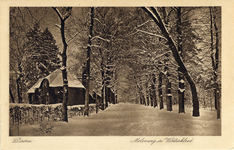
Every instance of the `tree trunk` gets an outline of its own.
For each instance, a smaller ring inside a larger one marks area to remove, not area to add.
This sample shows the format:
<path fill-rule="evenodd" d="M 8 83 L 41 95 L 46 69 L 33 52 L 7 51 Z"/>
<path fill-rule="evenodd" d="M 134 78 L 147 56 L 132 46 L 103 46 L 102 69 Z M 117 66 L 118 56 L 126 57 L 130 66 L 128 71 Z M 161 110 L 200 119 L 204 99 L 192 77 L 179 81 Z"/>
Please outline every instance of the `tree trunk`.
<path fill-rule="evenodd" d="M 167 101 L 167 109 L 168 111 L 172 111 L 172 100 L 171 87 L 171 83 L 169 79 L 170 75 L 167 71 L 166 76 L 166 93 L 167 97 L 166 95 Z M 168 71 L 168 69 L 169 68 L 165 67 L 166 69 L 164 70 Z"/>
<path fill-rule="evenodd" d="M 165 61 L 165 65 L 164 69 L 166 80 L 166 95 L 167 109 L 168 111 L 172 111 L 172 100 L 171 87 L 171 83 L 169 79 L 170 77 L 169 70 L 167 62 L 169 59 L 170 58 L 167 58 Z M 168 55 L 165 56 L 168 57 L 170 56 Z"/>
<path fill-rule="evenodd" d="M 183 73 L 182 68 L 178 67 L 178 71 L 179 85 L 178 91 L 179 105 L 179 113 L 185 113 L 184 104 L 184 94 L 185 90 L 184 81 L 184 77 Z M 183 59 L 182 42 L 182 40 L 183 36 L 182 38 L 181 23 L 181 7 L 178 7 L 177 12 L 177 16 L 178 18 L 177 23 L 177 27 L 178 39 L 177 37 L 178 52 L 181 58 Z"/>
<path fill-rule="evenodd" d="M 194 82 L 190 75 L 188 73 L 186 67 L 185 67 L 183 62 L 179 55 L 178 50 L 174 41 L 169 33 L 166 28 L 163 22 L 162 21 L 160 16 L 156 9 L 153 7 L 150 8 L 152 9 L 146 8 L 144 7 L 143 9 L 145 10 L 158 26 L 162 32 L 162 33 L 167 40 L 170 48 L 177 63 L 181 69 L 188 82 L 190 85 L 192 94 L 193 106 L 193 114 L 191 114 L 195 117 L 200 116 L 199 111 L 199 102 L 198 100 L 196 87 Z"/>
<path fill-rule="evenodd" d="M 22 103 L 22 94 L 21 96 L 22 93 L 20 89 L 20 85 L 21 81 L 20 82 L 20 77 L 16 80 L 17 86 L 17 93 L 18 99 L 18 103 Z"/>
<path fill-rule="evenodd" d="M 98 96 L 96 92 L 95 97 L 96 109 L 96 113 L 98 113 L 98 107 L 99 105 Z"/>
<path fill-rule="evenodd" d="M 210 102 L 211 112 L 212 110 L 212 90 L 210 90 L 211 95 L 210 96 Z"/>
<path fill-rule="evenodd" d="M 171 81 L 170 83 L 169 79 L 167 79 L 167 86 L 166 90 L 167 88 L 166 94 L 167 92 L 167 109 L 168 111 L 172 111 L 172 101 L 171 88 Z"/>
<path fill-rule="evenodd" d="M 63 100 L 62 105 L 63 103 L 62 108 L 62 121 L 68 122 L 67 111 L 67 107 L 68 93 L 68 82 L 65 81 L 64 83 L 63 90 Z M 67 73 L 63 73 L 63 79 L 66 80 L 65 74 Z M 62 71 L 65 72 L 67 71 Z"/>
<path fill-rule="evenodd" d="M 63 81 L 63 94 L 62 111 L 62 121 L 68 122 L 67 112 L 67 108 L 68 92 L 68 87 L 67 72 L 66 68 L 67 56 L 66 52 L 67 50 L 67 46 L 68 46 L 66 41 L 65 34 L 65 23 L 66 19 L 68 19 L 71 14 L 71 12 L 72 8 L 70 7 L 66 8 L 67 12 L 64 16 L 61 14 L 57 8 L 53 7 L 53 8 L 59 17 L 61 22 L 60 30 L 61 34 L 62 41 L 63 45 L 63 50 L 61 55 L 62 57 L 62 68 L 61 66 Z"/>
<path fill-rule="evenodd" d="M 13 103 L 15 103 L 14 97 L 12 93 L 10 86 L 9 88 L 10 96 L 12 100 Z"/>
<path fill-rule="evenodd" d="M 153 96 L 152 92 L 153 94 L 152 88 L 151 86 L 150 91 L 150 97 L 151 107 L 155 106 L 154 105 Z"/>
<path fill-rule="evenodd" d="M 143 98 L 142 97 L 143 95 L 141 87 L 137 84 L 138 90 L 139 88 L 139 92 L 140 102 L 138 103 L 143 104 Z M 135 75 L 134 78 L 135 80 Z"/>
<path fill-rule="evenodd" d="M 106 91 L 105 83 L 104 83 L 102 91 L 102 100 L 103 104 L 101 105 L 103 105 L 103 109 L 107 108 L 106 107 L 106 93 L 105 95 Z"/>
<path fill-rule="evenodd" d="M 87 77 L 85 97 L 85 101 L 84 116 L 89 116 L 89 92 L 90 88 L 89 90 L 90 82 L 90 65 L 91 49 L 91 41 L 92 35 L 93 25 L 94 11 L 94 7 L 91 7 L 91 13 L 90 11 L 91 17 L 91 21 L 89 31 L 89 36 L 87 50 L 87 70 L 86 68 L 87 73 Z"/>
<path fill-rule="evenodd" d="M 143 94 L 142 90 L 138 84 L 138 87 L 140 92 L 141 104 L 146 105 L 145 101 L 144 92 Z"/>
<path fill-rule="evenodd" d="M 139 102 L 140 106 L 142 103 L 142 96 L 140 92 L 139 93 L 140 100 Z"/>
<path fill-rule="evenodd" d="M 110 63 L 110 58 L 109 60 L 110 56 L 109 51 L 107 51 L 106 54 L 106 58 L 105 73 L 105 77 L 104 75 L 105 81 L 105 88 L 106 86 L 105 95 L 106 95 L 105 98 L 106 100 L 105 107 L 108 107 L 108 101 L 110 104 L 110 89 L 109 87 L 111 78 L 110 77 L 110 69 L 109 71 L 110 67 L 109 65 Z M 109 46 L 108 42 L 107 44 L 107 48 Z"/>
<path fill-rule="evenodd" d="M 164 108 L 163 101 L 162 88 L 162 72 L 160 72 L 159 75 L 159 86 L 158 90 L 159 90 L 160 104 L 160 109 L 163 109 Z"/>
<path fill-rule="evenodd" d="M 147 106 L 146 105 L 146 100 L 144 94 L 142 92 L 142 95 L 143 105 Z"/>
<path fill-rule="evenodd" d="M 218 107 L 217 104 L 218 102 L 217 97 L 218 87 L 217 89 L 218 85 L 216 82 L 214 85 L 214 90 L 213 90 L 215 101 L 215 107 L 216 111 Z M 215 78 L 215 80 L 216 80 L 216 79 Z"/>
<path fill-rule="evenodd" d="M 113 91 L 113 104 L 115 104 L 115 93 Z"/>
<path fill-rule="evenodd" d="M 108 106 L 108 102 L 110 102 L 110 98 L 109 94 L 110 96 L 109 92 L 110 94 L 109 89 L 106 85 L 105 89 L 106 88 L 105 92 L 106 104 L 105 108 L 109 107 Z"/>
<path fill-rule="evenodd" d="M 110 96 L 110 104 L 113 104 L 113 94 L 112 96 L 113 93 L 111 89 L 109 90 Z"/>
<path fill-rule="evenodd" d="M 150 106 L 149 93 L 150 95 L 149 91 L 148 82 L 146 85 L 146 97 L 147 105 L 145 106 Z"/>
<path fill-rule="evenodd" d="M 156 81 L 155 74 L 152 75 L 153 80 L 152 89 L 152 95 L 154 107 L 154 109 L 157 105 L 157 101 L 156 88 L 155 83 Z"/>
<path fill-rule="evenodd" d="M 221 117 L 221 107 L 220 96 L 218 96 L 217 107 L 218 105 L 217 112 L 217 119 L 220 119 Z"/>
<path fill-rule="evenodd" d="M 149 102 L 147 90 L 146 88 L 145 98 L 146 106 L 149 106 Z"/>
<path fill-rule="evenodd" d="M 147 96 L 147 106 L 150 106 L 150 101 L 148 93 Z"/>
<path fill-rule="evenodd" d="M 164 55 L 166 56 L 166 59 L 164 61 L 165 66 L 164 69 L 166 80 L 166 95 L 167 109 L 168 111 L 172 111 L 172 105 L 171 96 L 172 98 L 171 91 L 171 83 L 169 79 L 170 73 L 169 75 L 169 70 L 167 62 L 169 61 L 169 54 Z M 163 19 L 165 24 L 168 25 L 169 19 L 167 16 L 167 15 L 165 7 L 162 7 Z"/>
<path fill-rule="evenodd" d="M 216 32 L 215 36 L 216 40 L 215 47 L 216 52 L 215 50 L 215 66 L 214 75 L 215 79 L 214 77 L 215 83 L 215 104 L 217 111 L 217 119 L 221 118 L 220 117 L 220 108 L 221 110 L 220 103 L 220 99 L 219 95 L 220 91 L 218 83 L 218 75 L 217 75 L 219 64 L 219 35 L 218 28 L 216 22 L 216 16 L 214 13 L 213 18 L 214 18 L 214 22 L 215 34 Z"/>
<path fill-rule="evenodd" d="M 64 83 L 63 88 L 63 100 L 62 104 L 63 102 L 62 109 L 62 121 L 64 121 L 68 122 L 67 112 L 67 108 L 68 92 L 68 85 L 67 74 L 66 65 L 67 57 L 66 52 L 67 48 L 67 44 L 65 40 L 65 32 L 64 34 L 65 26 L 65 20 L 61 20 L 61 34 L 63 41 L 63 45 L 62 62 L 62 66 L 61 71 L 62 69 L 63 85 Z"/>
<path fill-rule="evenodd" d="M 17 80 L 16 79 L 17 89 L 18 103 L 22 103 L 23 102 L 22 93 L 22 87 L 23 89 L 22 82 L 22 71 L 21 62 L 18 63 L 18 68 L 19 74 Z"/>
<path fill-rule="evenodd" d="M 154 87 L 152 91 L 153 105 L 154 108 L 157 107 L 157 99 L 156 96 L 157 98 L 156 92 L 156 88 Z"/>
<path fill-rule="evenodd" d="M 101 70 L 102 82 L 102 86 L 103 86 L 101 90 L 101 100 L 102 98 L 101 106 L 103 111 L 105 108 L 106 99 L 105 96 L 105 85 L 106 87 L 105 82 L 105 72 L 104 67 L 105 69 L 104 65 L 104 61 L 103 58 L 104 60 L 103 56 L 104 58 L 103 53 L 100 47 L 99 50 L 101 57 L 101 63 L 100 64 L 101 68 L 100 72 Z M 98 41 L 98 45 L 101 46 L 100 42 L 101 41 L 97 40 Z"/>
<path fill-rule="evenodd" d="M 116 105 L 117 103 L 117 88 L 115 90 L 115 96 L 114 94 L 115 98 L 114 99 Z M 115 72 L 115 81 L 117 81 L 118 75 L 116 69 Z M 115 86 L 117 87 L 117 85 Z"/>
<path fill-rule="evenodd" d="M 101 91 L 102 91 L 102 95 L 101 93 L 102 97 L 102 104 L 104 110 L 106 107 L 106 93 L 105 95 L 106 91 L 106 87 L 105 74 L 104 67 L 102 67 L 101 73 L 102 75 L 102 83 L 103 87 Z M 103 66 L 103 62 L 103 58 L 102 57 L 101 66 Z"/>
<path fill-rule="evenodd" d="M 117 98 L 117 94 L 116 92 L 115 99 L 115 103 L 117 104 L 118 103 Z"/>
<path fill-rule="evenodd" d="M 216 89 L 217 91 L 216 86 L 216 82 L 217 78 L 216 71 L 216 63 L 213 56 L 214 45 L 213 30 L 213 16 L 212 7 L 209 7 L 210 11 L 210 25 L 211 41 L 211 56 L 213 71 L 213 79 L 215 83 L 215 86 L 213 91 L 215 100 L 215 108 L 217 111 L 217 101 L 216 92 L 217 94 Z"/>
<path fill-rule="evenodd" d="M 184 94 L 185 90 L 184 79 L 184 75 L 182 74 L 180 69 L 178 68 L 179 83 L 178 95 L 179 101 L 179 113 L 185 113 L 184 104 Z"/>

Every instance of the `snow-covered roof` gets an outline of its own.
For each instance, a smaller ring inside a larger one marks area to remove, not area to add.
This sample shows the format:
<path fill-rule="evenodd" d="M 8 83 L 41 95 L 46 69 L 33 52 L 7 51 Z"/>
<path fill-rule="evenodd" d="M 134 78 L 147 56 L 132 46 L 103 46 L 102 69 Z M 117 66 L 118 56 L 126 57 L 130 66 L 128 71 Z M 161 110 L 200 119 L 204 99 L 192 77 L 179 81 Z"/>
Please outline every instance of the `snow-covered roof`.
<path fill-rule="evenodd" d="M 46 77 L 45 78 L 49 80 L 49 86 L 52 87 L 61 87 L 63 86 L 63 82 L 62 71 L 59 69 L 56 70 Z M 68 72 L 67 75 L 68 83 L 68 87 L 83 88 L 85 88 L 82 84 L 77 78 L 76 80 L 76 77 Z"/>
<path fill-rule="evenodd" d="M 101 97 L 101 93 L 96 93 L 97 95 Z"/>
<path fill-rule="evenodd" d="M 26 92 L 29 93 L 35 93 L 35 89 L 39 88 L 41 84 L 41 83 L 43 80 L 43 78 L 42 78 L 38 79 L 38 81 Z"/>
<path fill-rule="evenodd" d="M 43 80 L 44 79 L 48 79 L 49 83 L 49 87 L 61 87 L 63 86 L 63 82 L 62 71 L 59 69 L 58 69 L 54 71 L 50 74 L 44 78 L 39 79 L 36 84 L 33 85 L 33 87 L 29 89 L 27 93 L 35 93 L 35 89 L 40 87 L 41 83 Z M 82 88 L 86 89 L 85 88 L 82 84 L 77 78 L 76 80 L 76 77 L 68 72 L 67 75 L 68 83 L 68 87 L 78 88 Z"/>

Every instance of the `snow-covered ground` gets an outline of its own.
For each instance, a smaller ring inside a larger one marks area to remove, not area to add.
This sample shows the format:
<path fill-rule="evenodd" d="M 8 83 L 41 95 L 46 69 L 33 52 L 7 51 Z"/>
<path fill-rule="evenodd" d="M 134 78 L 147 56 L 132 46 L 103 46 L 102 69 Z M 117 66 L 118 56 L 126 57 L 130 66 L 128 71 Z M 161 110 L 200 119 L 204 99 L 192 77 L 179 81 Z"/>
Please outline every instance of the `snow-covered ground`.
<path fill-rule="evenodd" d="M 38 132 L 39 124 L 29 125 L 21 125 L 19 128 L 19 136 L 35 136 L 39 135 L 54 136 L 217 136 L 221 135 L 221 120 L 216 120 L 216 111 L 208 109 L 200 109 L 200 117 L 192 117 L 192 108 L 185 107 L 185 114 L 178 114 L 178 105 L 173 106 L 173 111 L 170 112 L 166 110 L 166 105 L 163 110 L 159 110 L 159 108 L 148 107 L 143 105 L 127 103 L 120 103 L 109 107 L 103 111 L 99 111 L 98 114 L 91 114 L 90 117 L 76 116 L 72 118 L 69 118 L 69 123 L 61 122 L 44 122 L 49 123 L 53 126 L 51 133 L 42 133 Z M 18 135 L 18 131 L 17 127 L 15 127 L 10 129 L 10 134 L 14 136 L 14 135 Z"/>

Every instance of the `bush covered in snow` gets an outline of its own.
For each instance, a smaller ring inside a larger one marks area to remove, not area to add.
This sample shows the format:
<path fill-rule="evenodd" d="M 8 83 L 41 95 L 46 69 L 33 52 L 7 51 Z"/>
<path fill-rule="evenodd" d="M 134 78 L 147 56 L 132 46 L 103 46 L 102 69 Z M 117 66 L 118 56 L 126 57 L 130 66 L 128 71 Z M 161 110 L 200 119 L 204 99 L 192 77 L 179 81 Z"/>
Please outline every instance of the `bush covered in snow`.
<path fill-rule="evenodd" d="M 70 106 L 66 107 L 68 108 L 68 117 L 71 118 L 73 116 L 78 116 L 83 115 L 84 109 L 85 106 L 83 105 L 72 105 L 74 106 Z M 89 111 L 90 115 L 91 113 L 95 113 L 96 111 L 96 104 L 89 104 Z"/>

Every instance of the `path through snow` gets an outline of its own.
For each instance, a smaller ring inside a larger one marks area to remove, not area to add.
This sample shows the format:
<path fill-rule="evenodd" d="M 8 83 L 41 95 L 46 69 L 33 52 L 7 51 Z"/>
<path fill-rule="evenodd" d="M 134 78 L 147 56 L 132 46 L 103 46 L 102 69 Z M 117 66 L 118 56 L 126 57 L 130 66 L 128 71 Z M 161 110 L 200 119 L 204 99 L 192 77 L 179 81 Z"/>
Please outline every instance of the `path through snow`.
<path fill-rule="evenodd" d="M 186 114 L 178 114 L 178 105 L 173 106 L 173 112 L 166 111 L 166 105 L 163 110 L 159 110 L 159 108 L 147 107 L 143 105 L 127 103 L 119 103 L 112 106 L 103 111 L 99 111 L 98 114 L 91 114 L 90 117 L 76 116 L 72 118 L 69 118 L 69 123 L 61 122 L 52 122 L 54 127 L 51 133 L 45 136 L 204 136 L 216 136 L 221 135 L 221 121 L 216 119 L 216 111 L 213 111 L 201 109 L 200 110 L 201 117 L 192 117 L 192 108 L 186 108 Z M 35 132 L 35 128 L 39 128 L 39 124 L 35 125 L 24 125 L 20 126 L 20 135 L 22 136 L 26 135 L 31 136 L 35 136 L 39 134 Z M 11 134 L 16 136 L 16 128 L 11 128 Z"/>

